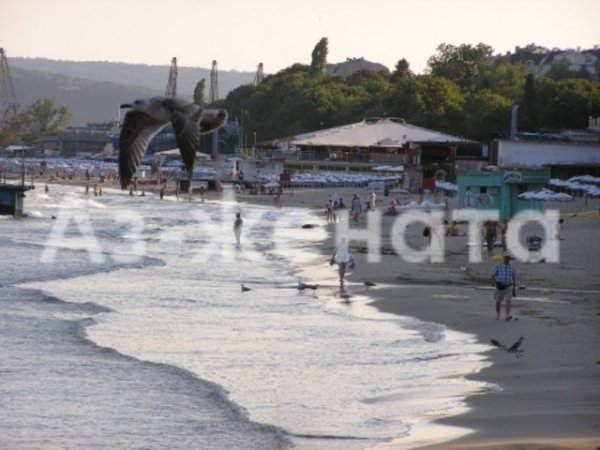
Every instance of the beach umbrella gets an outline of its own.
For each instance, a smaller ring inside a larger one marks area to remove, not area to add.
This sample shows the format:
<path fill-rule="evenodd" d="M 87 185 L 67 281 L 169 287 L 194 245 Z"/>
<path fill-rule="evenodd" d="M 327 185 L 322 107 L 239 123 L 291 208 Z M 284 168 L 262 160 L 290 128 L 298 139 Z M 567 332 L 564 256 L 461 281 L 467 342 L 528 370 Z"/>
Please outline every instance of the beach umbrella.
<path fill-rule="evenodd" d="M 380 166 L 376 166 L 371 168 L 372 171 L 389 171 L 392 167 L 393 166 L 386 165 L 382 165 Z"/>
<path fill-rule="evenodd" d="M 574 199 L 572 196 L 565 193 L 558 193 L 547 189 L 543 189 L 538 191 L 529 191 L 519 194 L 518 198 L 526 200 L 552 201 L 573 201 Z"/>
<path fill-rule="evenodd" d="M 450 182 L 445 181 L 441 180 L 436 180 L 435 183 L 436 188 L 442 189 L 442 190 L 446 191 L 450 191 L 457 192 L 458 190 L 458 186 Z"/>
<path fill-rule="evenodd" d="M 586 184 L 600 184 L 600 177 L 594 177 L 590 175 L 584 175 L 582 176 L 578 176 L 570 178 L 568 181 L 572 182 L 576 182 Z"/>

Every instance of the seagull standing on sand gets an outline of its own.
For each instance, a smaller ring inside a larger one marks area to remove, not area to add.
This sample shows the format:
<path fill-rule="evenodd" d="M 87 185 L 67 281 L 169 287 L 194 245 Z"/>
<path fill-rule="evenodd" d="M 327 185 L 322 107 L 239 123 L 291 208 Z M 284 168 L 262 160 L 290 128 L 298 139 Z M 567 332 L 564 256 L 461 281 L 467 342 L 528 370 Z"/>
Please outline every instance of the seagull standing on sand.
<path fill-rule="evenodd" d="M 190 176 L 193 169 L 196 152 L 199 148 L 200 135 L 210 132 L 222 126 L 227 118 L 227 112 L 223 110 L 214 110 L 204 109 L 194 104 L 178 98 L 164 97 L 151 97 L 151 98 L 136 100 L 132 103 L 122 104 L 119 108 L 130 108 L 125 117 L 120 135 L 119 172 L 121 186 L 124 190 L 129 184 L 152 138 L 164 127 L 171 123 L 175 131 L 175 137 L 185 166 Z"/>
<path fill-rule="evenodd" d="M 309 289 L 314 290 L 318 289 L 319 285 L 317 284 L 310 284 L 299 281 L 298 284 L 297 288 L 298 290 L 302 290 Z"/>
<path fill-rule="evenodd" d="M 363 282 L 364 286 L 368 287 L 367 288 L 376 286 L 376 283 L 370 281 L 365 279 Z"/>

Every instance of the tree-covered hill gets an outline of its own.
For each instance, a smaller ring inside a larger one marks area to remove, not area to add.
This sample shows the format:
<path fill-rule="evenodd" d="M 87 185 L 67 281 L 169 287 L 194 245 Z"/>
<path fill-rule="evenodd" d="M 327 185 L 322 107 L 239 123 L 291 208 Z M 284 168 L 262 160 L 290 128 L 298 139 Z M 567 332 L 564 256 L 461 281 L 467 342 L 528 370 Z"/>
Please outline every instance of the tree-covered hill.
<path fill-rule="evenodd" d="M 512 107 L 519 104 L 519 131 L 582 129 L 587 127 L 589 116 L 600 117 L 600 82 L 588 79 L 578 74 L 535 78 L 527 73 L 525 66 L 494 55 L 492 48 L 484 44 L 455 46 L 442 44 L 429 60 L 427 74 L 413 75 L 405 60 L 400 59 L 393 73 L 362 71 L 346 78 L 329 75 L 317 68 L 324 66 L 327 54 L 326 41 L 321 40 L 314 49 L 312 65 L 308 66 L 297 64 L 265 79 L 258 86 L 244 85 L 234 90 L 219 104 L 228 109 L 231 117 L 238 117 L 248 135 L 257 134 L 260 142 L 314 130 L 332 127 L 359 121 L 367 117 L 401 117 L 409 123 L 484 142 L 492 137 L 509 133 Z"/>
<path fill-rule="evenodd" d="M 492 137 L 509 134 L 512 108 L 519 104 L 519 131 L 540 131 L 587 128 L 589 116 L 600 117 L 600 81 L 588 79 L 580 73 L 560 71 L 541 77 L 529 75 L 525 66 L 495 54 L 492 48 L 486 44 L 454 46 L 442 43 L 429 60 L 426 74 L 414 75 L 405 59 L 400 59 L 392 73 L 369 71 L 358 72 L 346 77 L 331 76 L 324 71 L 327 61 L 327 38 L 323 38 L 314 48 L 311 65 L 296 64 L 266 78 L 259 85 L 252 84 L 254 74 L 247 72 L 219 72 L 220 99 L 214 106 L 226 107 L 231 119 L 237 119 L 243 127 L 244 141 L 230 145 L 251 145 L 247 136 L 255 136 L 261 142 L 310 131 L 356 122 L 368 117 L 399 117 L 412 124 L 471 139 L 486 142 Z M 11 58 L 10 62 L 19 101 L 24 107 L 42 98 L 54 98 L 57 105 L 67 105 L 72 113 L 71 125 L 84 125 L 91 122 L 110 122 L 116 118 L 119 104 L 135 98 L 164 94 L 170 66 L 149 66 L 102 62 L 82 63 L 36 59 Z M 191 100 L 199 81 L 205 80 L 204 87 L 209 88 L 210 70 L 180 67 L 178 72 L 178 96 Z"/>
<path fill-rule="evenodd" d="M 164 95 L 168 80 L 170 65 L 156 66 L 107 62 L 83 62 L 50 60 L 42 58 L 11 58 L 9 62 L 19 104 L 26 107 L 43 98 L 54 98 L 58 104 L 69 106 L 73 114 L 71 125 L 84 125 L 91 122 L 107 122 L 116 118 L 118 105 L 132 99 L 152 95 Z M 186 67 L 178 67 L 178 95 L 191 101 L 197 83 L 204 78 L 208 89 L 210 85 L 210 69 Z M 229 91 L 243 84 L 252 82 L 255 73 L 232 71 L 219 71 L 219 95 L 224 98 Z"/>

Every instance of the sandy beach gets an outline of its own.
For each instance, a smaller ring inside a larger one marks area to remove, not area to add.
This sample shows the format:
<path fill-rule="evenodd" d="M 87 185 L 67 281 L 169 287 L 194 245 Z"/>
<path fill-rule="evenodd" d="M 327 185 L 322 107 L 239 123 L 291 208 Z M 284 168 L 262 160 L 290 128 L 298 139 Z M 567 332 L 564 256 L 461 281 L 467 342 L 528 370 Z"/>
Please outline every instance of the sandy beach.
<path fill-rule="evenodd" d="M 490 346 L 488 356 L 493 364 L 472 377 L 499 386 L 500 390 L 470 397 L 467 402 L 468 411 L 459 415 L 440 418 L 436 423 L 472 430 L 458 440 L 431 446 L 431 436 L 423 436 L 423 441 L 406 443 L 401 440 L 376 447 L 384 449 L 424 448 L 431 449 L 600 449 L 600 327 L 600 256 L 598 244 L 600 237 L 600 201 L 579 199 L 570 203 L 546 203 L 546 209 L 559 209 L 565 221 L 561 235 L 559 263 L 524 262 L 515 261 L 520 289 L 513 301 L 513 321 L 495 320 L 493 291 L 488 273 L 499 258 L 488 258 L 484 251 L 482 263 L 468 263 L 468 236 L 445 237 L 446 258 L 444 263 L 410 263 L 394 253 L 390 241 L 390 230 L 396 217 L 383 216 L 382 259 L 380 263 L 366 263 L 365 243 L 351 242 L 351 248 L 357 255 L 357 269 L 348 276 L 349 288 L 375 299 L 373 305 L 383 311 L 443 324 L 452 329 L 476 335 L 480 342 L 487 343 L 493 338 L 509 345 L 524 335 L 523 356 L 519 358 Z M 324 209 L 330 192 L 338 191 L 347 203 L 355 192 L 363 198 L 368 192 L 365 188 L 298 190 L 282 197 L 282 204 Z M 323 259 L 315 261 L 316 267 L 307 269 L 308 276 L 322 283 L 336 283 L 336 272 L 327 262 L 334 249 L 333 241 L 334 225 L 328 225 L 332 238 L 323 246 Z M 419 248 L 425 244 L 420 228 L 409 227 L 405 238 L 410 247 Z M 366 292 L 362 285 L 364 278 L 379 285 Z M 376 205 L 383 210 L 390 199 L 383 197 Z M 250 201 L 271 202 L 272 198 L 264 197 Z M 450 208 L 457 206 L 454 199 L 449 199 Z M 367 226 L 365 217 L 358 226 Z M 501 249 L 497 248 L 494 255 L 501 255 Z M 454 295 L 457 288 L 463 293 Z M 415 199 L 407 195 L 405 200 Z"/>
<path fill-rule="evenodd" d="M 487 355 L 492 364 L 471 377 L 499 386 L 500 389 L 467 398 L 467 411 L 462 414 L 436 419 L 440 425 L 464 428 L 471 431 L 458 440 L 431 445 L 431 437 L 423 435 L 423 440 L 406 443 L 401 440 L 376 447 L 388 449 L 422 448 L 435 449 L 600 449 L 600 251 L 600 200 L 578 200 L 571 203 L 547 203 L 546 208 L 560 210 L 565 222 L 561 235 L 559 263 L 525 262 L 515 260 L 520 288 L 513 302 L 513 321 L 496 320 L 489 271 L 498 260 L 484 255 L 481 263 L 468 263 L 468 236 L 445 237 L 445 261 L 441 263 L 410 263 L 394 252 L 390 232 L 397 217 L 383 216 L 381 262 L 367 263 L 365 243 L 351 242 L 351 249 L 357 256 L 357 268 L 348 277 L 349 289 L 373 299 L 373 305 L 382 311 L 443 324 L 451 329 L 475 335 L 479 342 L 488 344 L 492 338 L 509 345 L 520 336 L 524 336 L 523 353 L 520 358 L 491 346 Z M 334 249 L 334 225 L 326 224 L 324 213 L 329 193 L 340 192 L 347 205 L 355 192 L 363 198 L 369 193 L 365 188 L 287 190 L 277 202 L 273 196 L 239 195 L 237 201 L 310 208 L 323 211 L 323 221 L 315 226 L 326 226 L 331 235 L 321 248 L 322 252 L 306 270 L 307 276 L 319 283 L 333 285 L 337 282 L 335 268 L 327 264 Z M 410 248 L 423 248 L 426 243 L 419 226 L 410 226 L 404 236 Z M 380 196 L 376 207 L 384 211 L 390 198 Z M 362 284 L 365 278 L 378 285 L 367 291 Z M 219 193 L 205 193 L 207 199 L 218 198 Z M 456 206 L 455 199 L 449 199 L 449 209 Z M 364 214 L 358 227 L 367 226 Z M 413 200 L 416 196 L 404 196 L 403 201 Z M 44 189 L 41 180 L 36 189 Z"/>

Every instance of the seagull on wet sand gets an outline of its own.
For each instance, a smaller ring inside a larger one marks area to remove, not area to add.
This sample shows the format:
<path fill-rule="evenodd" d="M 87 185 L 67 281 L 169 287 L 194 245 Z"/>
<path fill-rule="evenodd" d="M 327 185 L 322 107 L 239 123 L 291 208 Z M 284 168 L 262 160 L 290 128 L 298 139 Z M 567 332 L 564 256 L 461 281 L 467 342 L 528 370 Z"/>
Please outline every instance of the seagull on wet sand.
<path fill-rule="evenodd" d="M 179 148 L 183 162 L 189 174 L 193 169 L 196 152 L 199 148 L 200 135 L 210 132 L 222 126 L 227 118 L 227 112 L 223 110 L 216 110 L 204 109 L 194 104 L 178 98 L 164 97 L 152 97 L 120 105 L 120 108 L 129 108 L 123 123 L 119 141 L 120 148 L 119 155 L 119 173 L 121 186 L 124 190 L 129 184 L 152 138 L 162 129 L 170 123 L 174 127 L 176 142 Z"/>
<path fill-rule="evenodd" d="M 298 290 L 302 290 L 309 289 L 314 290 L 318 289 L 319 285 L 317 284 L 310 284 L 299 281 L 298 284 L 297 288 Z"/>
<path fill-rule="evenodd" d="M 247 287 L 243 284 L 241 284 L 241 291 L 244 292 L 250 291 L 251 289 Z"/>
<path fill-rule="evenodd" d="M 376 283 L 370 281 L 365 279 L 363 282 L 364 286 L 368 287 L 367 288 L 376 286 Z"/>

